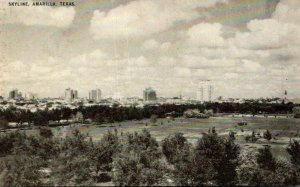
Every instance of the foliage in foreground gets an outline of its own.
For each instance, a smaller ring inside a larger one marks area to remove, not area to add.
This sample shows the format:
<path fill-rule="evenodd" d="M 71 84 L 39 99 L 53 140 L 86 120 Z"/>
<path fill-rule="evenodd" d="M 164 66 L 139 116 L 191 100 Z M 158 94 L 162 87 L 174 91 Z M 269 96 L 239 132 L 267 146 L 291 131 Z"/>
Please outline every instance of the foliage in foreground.
<path fill-rule="evenodd" d="M 162 140 L 161 145 L 145 130 L 140 133 L 128 134 L 124 141 L 120 141 L 117 130 L 113 133 L 109 132 L 98 142 L 93 142 L 90 137 L 75 130 L 72 135 L 62 139 L 55 138 L 50 129 L 42 128 L 38 136 L 27 136 L 24 132 L 17 131 L 12 133 L 0 134 L 0 186 L 30 186 L 53 185 L 93 185 L 99 182 L 113 181 L 115 185 L 123 186 L 166 185 L 185 185 L 189 186 L 204 185 L 216 185 L 220 186 L 239 185 L 264 186 L 285 185 L 295 185 L 300 183 L 299 160 L 300 150 L 299 141 L 292 140 L 286 150 L 291 156 L 291 160 L 284 158 L 277 159 L 272 155 L 270 147 L 265 147 L 257 151 L 241 150 L 232 137 L 228 136 L 219 136 L 215 131 L 203 135 L 194 146 L 187 141 L 183 134 L 177 133 Z"/>

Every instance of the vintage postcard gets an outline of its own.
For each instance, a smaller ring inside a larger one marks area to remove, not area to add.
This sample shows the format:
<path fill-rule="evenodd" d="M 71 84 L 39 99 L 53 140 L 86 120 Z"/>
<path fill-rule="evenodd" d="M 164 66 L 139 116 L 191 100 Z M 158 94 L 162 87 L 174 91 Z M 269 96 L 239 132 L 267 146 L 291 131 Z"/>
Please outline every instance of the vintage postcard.
<path fill-rule="evenodd" d="M 0 0 L 0 186 L 200 186 L 287 186 L 300 185 L 300 0 Z"/>

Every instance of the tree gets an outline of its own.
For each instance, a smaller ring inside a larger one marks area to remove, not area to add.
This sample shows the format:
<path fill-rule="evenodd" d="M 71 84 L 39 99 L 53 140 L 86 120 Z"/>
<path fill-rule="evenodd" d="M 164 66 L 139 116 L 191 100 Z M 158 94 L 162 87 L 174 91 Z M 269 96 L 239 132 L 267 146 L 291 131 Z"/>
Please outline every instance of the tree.
<path fill-rule="evenodd" d="M 6 156 L 13 153 L 15 147 L 17 146 L 24 147 L 24 140 L 28 139 L 27 138 L 26 134 L 19 131 L 15 131 L 7 134 L 0 134 L 0 148 L 1 146 L 0 152 L 0 156 Z"/>
<path fill-rule="evenodd" d="M 169 163 L 174 164 L 177 160 L 177 155 L 184 147 L 188 143 L 186 139 L 183 135 L 183 133 L 175 133 L 175 135 L 171 136 L 169 136 L 162 141 L 162 151 L 164 155 L 165 155 Z"/>
<path fill-rule="evenodd" d="M 149 185 L 151 186 L 156 185 L 160 185 L 164 183 L 165 167 L 164 163 L 162 160 L 162 154 L 155 139 L 151 137 L 150 133 L 145 130 L 141 133 L 129 134 L 127 138 L 127 146 L 123 147 L 122 151 L 115 156 L 113 161 L 114 165 L 113 181 L 115 185 L 120 186 L 128 186 L 135 185 L 133 186 Z"/>
<path fill-rule="evenodd" d="M 217 184 L 222 186 L 231 185 L 235 184 L 236 178 L 237 177 L 236 168 L 238 164 L 239 149 L 240 150 L 239 146 L 235 144 L 233 140 L 230 138 L 219 137 L 215 132 L 210 134 L 203 134 L 203 136 L 197 143 L 195 152 L 197 160 L 202 160 L 202 165 L 204 166 L 203 170 L 207 172 L 203 182 L 213 182 Z"/>
<path fill-rule="evenodd" d="M 172 176 L 172 178 L 176 186 L 192 186 L 197 185 L 198 181 L 202 181 L 201 179 L 203 176 L 204 171 L 202 169 L 201 165 L 197 165 L 197 167 L 194 166 L 199 163 L 203 163 L 202 160 L 197 160 L 196 161 L 193 147 L 189 144 L 184 144 L 184 145 L 177 154 L 176 157 L 176 162 L 174 162 L 174 168 L 171 172 Z"/>
<path fill-rule="evenodd" d="M 182 133 L 177 133 L 175 134 L 171 136 L 171 135 L 164 139 L 162 143 L 162 150 L 168 162 L 174 166 L 174 170 L 171 170 L 172 178 L 175 183 L 175 185 L 186 186 L 193 185 L 194 172 L 192 169 L 194 166 L 194 157 L 193 150 L 192 146 L 191 146 L 183 135 Z"/>
<path fill-rule="evenodd" d="M 294 107 L 292 110 L 295 118 L 300 118 L 300 107 Z"/>
<path fill-rule="evenodd" d="M 3 178 L 4 180 L 0 182 L 1 187 L 2 186 L 41 186 L 42 184 L 42 175 L 39 170 L 41 167 L 39 160 L 37 157 L 33 157 L 26 155 L 20 154 L 18 155 L 12 155 L 6 158 L 5 163 L 5 167 L 6 171 Z M 1 182 L 3 183 L 2 185 Z"/>
<path fill-rule="evenodd" d="M 72 112 L 73 111 L 69 108 L 63 108 L 62 107 L 61 112 L 62 116 L 61 114 L 62 119 L 66 119 L 68 121 L 70 119 Z"/>
<path fill-rule="evenodd" d="M 270 141 L 272 138 L 272 134 L 268 131 L 270 130 L 266 130 L 266 132 L 264 132 L 263 136 L 266 140 Z"/>
<path fill-rule="evenodd" d="M 157 121 L 158 116 L 156 115 L 151 115 L 150 120 L 151 123 L 155 124 Z"/>
<path fill-rule="evenodd" d="M 246 137 L 245 135 L 245 141 L 248 142 L 249 142 L 249 141 L 253 143 L 257 141 L 257 136 L 256 138 L 255 133 L 253 130 L 251 136 L 247 135 Z"/>
<path fill-rule="evenodd" d="M 296 171 L 286 159 L 279 158 L 275 159 L 272 155 L 270 151 L 270 147 L 266 147 L 259 150 L 257 155 L 252 151 L 246 151 L 244 155 L 245 157 L 241 159 L 242 164 L 239 168 L 239 185 L 245 186 L 288 186 L 297 184 L 297 175 Z"/>
<path fill-rule="evenodd" d="M 227 186 L 229 185 L 233 185 L 236 183 L 237 179 L 237 174 L 236 169 L 239 164 L 238 160 L 239 152 L 240 154 L 240 149 L 238 145 L 233 142 L 235 141 L 231 138 L 230 138 L 223 140 L 223 153 L 221 156 L 220 163 L 216 164 L 217 175 L 216 179 L 218 184 L 222 186 L 223 185 Z"/>
<path fill-rule="evenodd" d="M 216 132 L 215 127 L 212 127 L 212 129 L 211 133 L 216 134 Z"/>
<path fill-rule="evenodd" d="M 4 119 L 0 119 L 0 128 L 3 129 L 4 133 L 5 132 L 7 131 L 5 130 L 9 128 L 8 121 Z"/>
<path fill-rule="evenodd" d="M 78 130 L 74 130 L 71 137 L 67 137 L 62 143 L 59 155 L 57 157 L 53 162 L 51 166 L 52 173 L 52 180 L 55 185 L 91 185 L 93 177 L 92 163 L 89 154 L 90 156 L 93 145 L 91 141 L 87 141 L 87 136 L 83 135 Z"/>
<path fill-rule="evenodd" d="M 75 122 L 82 123 L 83 123 L 84 119 L 84 117 L 82 113 L 83 112 L 77 112 L 75 116 Z"/>
<path fill-rule="evenodd" d="M 229 132 L 229 137 L 233 140 L 235 140 L 235 133 L 232 131 Z"/>
<path fill-rule="evenodd" d="M 107 182 L 104 180 L 110 179 L 110 178 L 107 174 L 108 171 L 109 173 L 112 169 L 113 158 L 115 154 L 121 151 L 121 145 L 118 138 L 117 134 L 114 134 L 109 131 L 108 133 L 104 135 L 100 142 L 95 145 L 94 146 L 92 150 L 91 157 L 95 171 L 98 183 L 99 182 Z"/>
<path fill-rule="evenodd" d="M 209 116 L 213 116 L 214 113 L 212 109 L 206 110 L 205 108 L 204 113 L 204 114 Z"/>
<path fill-rule="evenodd" d="M 286 150 L 288 150 L 286 151 L 290 154 L 292 163 L 296 166 L 299 167 L 300 167 L 300 145 L 299 141 L 294 140 L 290 142 Z"/>
<path fill-rule="evenodd" d="M 276 161 L 271 152 L 270 147 L 271 146 L 265 146 L 264 148 L 258 149 L 257 162 L 260 168 L 263 169 L 273 171 L 276 169 Z"/>

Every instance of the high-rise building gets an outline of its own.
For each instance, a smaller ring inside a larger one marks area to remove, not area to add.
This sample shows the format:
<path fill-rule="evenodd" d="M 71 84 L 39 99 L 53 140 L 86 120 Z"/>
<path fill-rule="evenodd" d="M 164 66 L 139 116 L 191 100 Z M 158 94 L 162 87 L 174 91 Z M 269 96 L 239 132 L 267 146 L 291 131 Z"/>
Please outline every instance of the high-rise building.
<path fill-rule="evenodd" d="M 22 93 L 20 92 L 16 89 L 15 89 L 9 92 L 9 98 L 12 99 L 18 99 L 22 98 Z"/>
<path fill-rule="evenodd" d="M 101 99 L 101 90 L 99 89 L 95 89 L 97 90 L 91 90 L 89 93 L 89 99 L 95 101 L 100 101 Z"/>
<path fill-rule="evenodd" d="M 73 96 L 72 94 L 73 98 L 73 99 L 77 99 L 78 97 L 78 91 L 77 90 L 73 90 Z"/>
<path fill-rule="evenodd" d="M 65 99 L 70 100 L 72 100 L 72 90 L 69 88 L 65 90 Z"/>
<path fill-rule="evenodd" d="M 210 81 L 211 80 L 200 80 L 200 84 L 198 85 L 197 92 L 197 100 L 201 101 L 202 102 L 208 102 L 212 101 L 213 93 L 213 87 Z"/>
<path fill-rule="evenodd" d="M 156 92 L 156 91 L 151 88 L 147 88 L 143 91 L 143 95 L 144 101 L 148 101 L 155 100 L 157 99 Z"/>
<path fill-rule="evenodd" d="M 73 90 L 69 88 L 68 87 L 65 91 L 65 99 L 71 101 L 78 98 L 78 91 L 77 90 Z"/>

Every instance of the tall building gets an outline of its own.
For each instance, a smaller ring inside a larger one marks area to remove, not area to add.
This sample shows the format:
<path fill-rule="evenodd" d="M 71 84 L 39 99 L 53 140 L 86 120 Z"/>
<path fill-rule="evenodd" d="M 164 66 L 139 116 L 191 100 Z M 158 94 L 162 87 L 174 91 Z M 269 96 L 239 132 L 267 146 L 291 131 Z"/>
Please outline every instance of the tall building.
<path fill-rule="evenodd" d="M 20 92 L 16 89 L 15 89 L 9 92 L 9 99 L 18 99 L 22 98 L 22 93 Z"/>
<path fill-rule="evenodd" d="M 157 99 L 156 92 L 156 91 L 151 88 L 147 88 L 143 91 L 143 95 L 144 101 L 148 101 L 155 100 Z"/>
<path fill-rule="evenodd" d="M 97 90 L 91 90 L 89 93 L 89 100 L 98 101 L 102 100 L 101 99 L 101 90 L 99 89 L 95 89 Z"/>
<path fill-rule="evenodd" d="M 198 86 L 196 96 L 197 94 L 197 100 L 201 101 L 202 102 L 208 102 L 212 101 L 213 93 L 213 87 L 210 81 L 211 80 L 200 80 L 200 84 Z"/>
<path fill-rule="evenodd" d="M 69 88 L 68 87 L 65 91 L 65 99 L 71 101 L 78 98 L 78 91 L 77 90 L 73 90 Z"/>
<path fill-rule="evenodd" d="M 78 97 L 78 91 L 77 90 L 73 90 L 73 96 L 72 94 L 73 98 L 73 99 L 77 99 Z"/>

